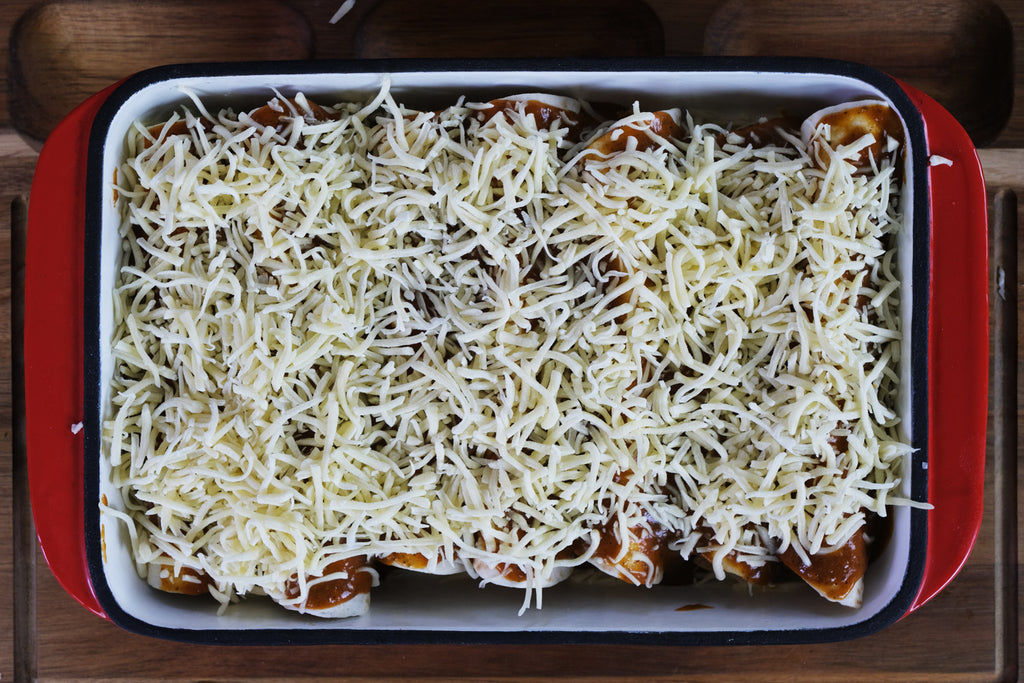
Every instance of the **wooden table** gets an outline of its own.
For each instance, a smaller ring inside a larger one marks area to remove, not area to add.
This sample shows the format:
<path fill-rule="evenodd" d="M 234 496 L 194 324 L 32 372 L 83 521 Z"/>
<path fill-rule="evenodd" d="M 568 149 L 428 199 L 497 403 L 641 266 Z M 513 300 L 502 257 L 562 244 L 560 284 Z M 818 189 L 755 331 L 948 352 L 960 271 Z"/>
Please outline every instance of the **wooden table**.
<path fill-rule="evenodd" d="M 400 678 L 499 680 L 548 678 L 602 680 L 825 680 L 960 681 L 1017 680 L 1021 655 L 1020 508 L 1017 491 L 1024 482 L 1018 468 L 1018 279 L 1017 218 L 1024 193 L 1024 50 L 1016 55 L 1015 111 L 980 152 L 990 194 L 993 352 L 984 521 L 974 551 L 959 576 L 933 601 L 885 631 L 853 642 L 810 646 L 690 648 L 567 646 L 344 646 L 291 648 L 188 646 L 131 635 L 80 608 L 53 580 L 32 533 L 17 410 L 17 386 L 12 343 L 17 324 L 11 290 L 22 262 L 17 252 L 39 141 L 31 138 L 33 121 L 46 128 L 46 119 L 30 112 L 12 82 L 0 92 L 0 357 L 0 499 L 12 501 L 9 514 L 0 514 L 0 680 L 280 680 L 348 677 L 369 680 Z M 479 2 L 458 13 L 454 0 L 427 4 L 448 21 L 427 25 L 396 10 L 389 29 L 369 0 L 358 0 L 350 15 L 333 24 L 328 21 L 343 3 L 311 0 L 290 3 L 288 20 L 297 22 L 299 42 L 278 45 L 284 53 L 293 48 L 311 57 L 510 52 L 521 56 L 557 54 L 559 22 L 573 21 L 585 3 L 547 3 L 554 20 L 522 19 L 507 32 L 516 39 L 496 44 L 492 35 L 466 32 L 461 22 L 479 23 L 491 8 Z M 620 2 L 592 2 L 584 19 L 590 37 L 578 52 L 698 54 L 707 49 L 706 29 L 722 16 L 723 4 L 712 0 L 684 3 L 648 0 L 649 14 L 633 3 L 634 24 L 622 24 Z M 189 57 L 209 47 L 191 36 L 184 46 L 142 40 L 132 47 L 137 62 L 102 64 L 125 50 L 118 46 L 118 3 L 104 3 L 111 30 L 91 54 L 93 70 L 131 68 Z M 843 12 L 834 22 L 847 28 L 861 21 L 890 27 L 878 40 L 903 43 L 921 27 L 921 41 L 931 40 L 912 7 L 919 3 L 892 4 L 891 14 L 872 18 L 856 1 L 817 4 Z M 136 3 L 135 32 L 145 38 L 148 11 L 161 18 L 147 23 L 155 34 L 166 30 L 166 21 L 181 21 L 215 41 L 224 36 L 221 25 L 203 27 L 187 0 L 177 3 Z M 0 24 L 9 34 L 36 2 L 13 0 L 0 7 Z M 1024 0 L 1006 0 L 999 5 L 1012 26 L 1024 31 Z M 836 56 L 848 57 L 872 43 L 870 37 L 836 46 Z M 907 64 L 887 63 L 882 49 L 862 60 L 898 71 Z M 937 67 L 914 75 L 941 86 L 946 75 Z M 254 57 L 274 49 L 273 43 L 251 43 Z M 793 50 L 821 51 L 821 47 L 793 40 Z M 249 12 L 282 5 L 254 0 Z M 9 74 L 9 54 L 0 55 L 0 74 Z M 476 36 L 454 48 L 450 36 Z M 67 90 L 93 87 L 69 80 Z M 412 7 L 408 1 L 391 3 L 399 10 Z M 526 1 L 527 14 L 543 5 Z"/>

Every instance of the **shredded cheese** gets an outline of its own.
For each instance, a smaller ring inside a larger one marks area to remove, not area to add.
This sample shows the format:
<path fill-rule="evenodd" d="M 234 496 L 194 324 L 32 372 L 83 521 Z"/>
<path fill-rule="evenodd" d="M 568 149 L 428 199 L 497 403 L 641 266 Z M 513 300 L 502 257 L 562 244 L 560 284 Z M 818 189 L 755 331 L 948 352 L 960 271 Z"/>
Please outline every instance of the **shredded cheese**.
<path fill-rule="evenodd" d="M 594 556 L 602 528 L 660 527 L 686 558 L 708 550 L 718 577 L 728 553 L 755 567 L 791 546 L 808 555 L 841 545 L 863 525 L 865 514 L 896 502 L 907 453 L 893 406 L 900 358 L 899 282 L 891 236 L 899 227 L 899 187 L 891 160 L 867 175 L 842 162 L 818 169 L 802 144 L 755 146 L 716 125 L 685 119 L 681 136 L 606 156 L 589 153 L 564 120 L 544 127 L 519 104 L 484 120 L 480 105 L 463 103 L 433 113 L 399 106 L 385 89 L 372 103 L 328 106 L 319 117 L 304 97 L 272 101 L 278 125 L 261 125 L 245 112 L 183 113 L 187 133 L 134 128 L 116 190 L 124 211 L 122 265 L 114 299 L 114 399 L 103 436 L 140 569 L 160 561 L 207 575 L 220 601 L 260 592 L 283 602 L 286 582 L 299 576 L 301 590 L 339 557 L 415 553 L 480 574 L 479 567 L 516 566 L 531 591 Z M 860 150 L 827 150 L 834 159 Z"/>

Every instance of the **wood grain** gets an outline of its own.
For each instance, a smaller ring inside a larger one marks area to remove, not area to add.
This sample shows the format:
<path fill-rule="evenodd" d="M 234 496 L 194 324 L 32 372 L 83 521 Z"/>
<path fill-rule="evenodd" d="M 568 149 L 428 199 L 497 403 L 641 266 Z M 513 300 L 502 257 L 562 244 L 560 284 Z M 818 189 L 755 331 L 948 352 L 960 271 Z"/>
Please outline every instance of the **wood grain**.
<path fill-rule="evenodd" d="M 35 633 L 23 633 L 24 621 L 15 621 L 13 524 L 30 513 L 14 494 L 11 341 L 11 206 L 18 196 L 27 195 L 36 153 L 10 126 L 8 88 L 0 88 L 0 317 L 0 354 L 6 353 L 0 381 L 0 499 L 12 500 L 12 514 L 0 514 L 0 681 L 37 676 L 37 680 L 195 681 L 330 679 L 514 680 L 661 681 L 675 680 L 756 681 L 1010 681 L 1018 678 L 1020 657 L 1021 547 L 1009 542 L 1018 538 L 1021 500 L 1012 495 L 1024 485 L 1016 434 L 999 426 L 1020 423 L 1019 343 L 1024 332 L 993 296 L 993 348 L 996 354 L 992 392 L 983 524 L 974 550 L 961 574 L 931 603 L 879 634 L 848 643 L 792 647 L 692 648 L 539 646 L 530 648 L 447 646 L 272 648 L 189 646 L 129 634 L 81 609 L 57 584 L 34 543 Z M 512 48 L 477 30 L 470 16 L 452 20 L 460 28 L 435 29 L 381 9 L 416 5 L 406 0 L 391 3 L 357 0 L 354 11 L 335 24 L 328 23 L 342 0 L 284 0 L 270 5 L 289 8 L 305 25 L 310 39 L 274 44 L 312 50 L 315 57 L 451 54 L 444 41 L 476 41 L 458 48 L 488 55 L 500 47 L 535 57 L 566 32 L 556 27 L 505 23 L 507 36 L 521 36 Z M 65 89 L 91 93 L 82 83 L 81 71 L 112 70 L 123 76 L 125 47 L 146 52 L 147 65 L 194 55 L 219 44 L 239 51 L 238 32 L 223 29 L 263 5 L 258 1 L 221 3 L 239 12 L 218 24 L 164 13 L 166 26 L 134 20 L 124 40 L 113 26 L 83 39 L 94 47 L 72 51 L 98 63 L 51 65 L 69 74 Z M 980 152 L 992 201 L 993 292 L 997 292 L 997 267 L 1021 252 L 1007 239 L 1024 200 L 1024 148 L 1024 119 L 1024 88 L 1011 88 L 1015 110 L 990 148 Z M 706 27 L 725 4 L 717 0 L 647 0 L 661 28 L 665 55 L 697 55 L 704 49 Z M 891 31 L 914 41 L 932 40 L 913 49 L 923 52 L 936 47 L 928 28 L 936 21 L 957 32 L 961 27 L 946 16 L 923 17 L 916 3 L 886 5 Z M 859 56 L 871 42 L 857 26 L 880 26 L 877 17 L 865 17 L 862 0 L 844 3 L 844 18 L 830 24 L 846 37 L 832 43 L 833 55 L 844 48 Z M 0 25 L 6 30 L 41 7 L 35 0 L 10 0 L 0 5 Z M 614 23 L 588 16 L 597 42 L 618 40 L 615 22 L 625 23 L 621 12 Z M 997 3 L 1018 33 L 1024 26 L 1024 0 Z M 797 53 L 814 44 L 804 23 L 802 31 L 787 30 L 786 39 Z M 957 71 L 924 65 L 921 76 L 940 80 L 957 78 Z M 180 43 L 182 26 L 196 26 L 199 35 L 185 52 Z M 36 652 L 15 651 L 14 629 L 35 643 Z M 474 5 L 475 21 L 488 25 L 487 1 Z M 1024 49 L 1012 56 L 1018 81 L 1024 77 Z M 0 79 L 7 79 L 9 51 L 0 53 Z M 962 50 L 967 42 L 946 36 L 944 45 Z M 1011 351 L 1008 329 L 1017 329 L 1017 351 Z M 144 36 L 168 36 L 160 45 Z M 139 0 L 136 9 L 161 3 Z M 650 35 L 650 24 L 643 30 L 625 35 Z M 944 65 L 956 55 L 936 55 Z M 292 27 L 287 36 L 308 35 Z M 52 17 L 43 24 L 61 26 Z M 1018 399 L 1010 408 L 1007 394 Z M 31 614 L 22 603 L 19 614 Z"/>
<path fill-rule="evenodd" d="M 5 205 L 0 194 L 0 273 L 4 273 L 0 281 L 0 477 L 0 500 L 8 502 L 0 516 L 0 586 L 5 587 L 0 590 L 0 675 L 6 676 L 14 673 L 15 651 L 14 632 L 16 627 L 14 582 L 16 510 L 23 509 L 25 502 L 22 490 L 15 496 L 14 483 L 14 452 L 12 440 L 13 406 L 11 400 L 11 350 L 12 346 L 10 306 L 11 300 L 11 248 L 9 224 L 11 197 Z"/>
<path fill-rule="evenodd" d="M 997 662 L 1005 662 L 1006 675 L 1017 677 L 1020 663 L 1013 654 L 1019 643 L 1016 596 L 1018 592 L 1017 560 L 1019 527 L 1016 523 L 1018 503 L 1017 487 L 1018 401 L 1018 292 L 1018 196 L 1011 188 L 995 192 L 992 202 L 993 208 L 992 272 L 995 280 L 992 287 L 993 337 L 992 409 L 993 413 L 993 475 L 995 482 L 994 496 L 999 502 L 994 511 L 997 534 L 995 566 L 995 585 L 1006 587 L 1001 600 L 996 601 L 997 640 L 995 649 Z"/>
<path fill-rule="evenodd" d="M 1000 540 L 1017 534 L 1015 515 L 1003 515 L 1001 528 L 997 526 L 999 495 L 1008 485 L 997 485 L 996 431 L 992 432 L 986 478 L 985 519 L 975 549 L 963 571 L 934 601 L 882 633 L 849 643 L 785 647 L 695 648 L 532 646 L 527 654 L 515 647 L 442 646 L 271 648 L 188 646 L 128 634 L 80 609 L 60 588 L 38 557 L 38 627 L 39 679 L 126 680 L 326 680 L 344 676 L 359 680 L 415 677 L 427 680 L 493 680 L 558 678 L 568 680 L 679 680 L 731 681 L 742 675 L 761 681 L 819 681 L 824 677 L 862 681 L 1014 681 L 1018 651 L 1005 645 L 1017 641 L 1008 625 L 1017 618 L 1018 589 L 997 578 L 1000 561 L 1013 573 L 1017 565 L 1000 555 Z M 990 176 L 999 187 L 1024 185 L 1024 177 L 1013 181 L 1012 168 L 1024 151 L 983 150 L 982 157 Z M 993 233 L 1006 222 L 993 211 Z"/>
<path fill-rule="evenodd" d="M 25 537 L 23 523 L 27 514 L 27 489 L 21 484 L 23 478 L 15 466 L 16 457 L 23 464 L 23 454 L 15 455 L 14 443 L 13 390 L 13 342 L 12 292 L 15 270 L 12 249 L 12 221 L 19 219 L 20 208 L 15 208 L 27 194 L 37 154 L 11 130 L 0 132 L 0 500 L 10 501 L 9 506 L 0 515 L 0 586 L 6 587 L 0 590 L 0 676 L 5 680 L 23 680 L 33 671 L 20 666 L 24 661 L 15 645 L 23 642 L 15 637 L 15 631 L 25 624 L 15 619 L 15 601 L 17 586 L 15 579 L 15 561 L 31 572 L 35 571 L 35 554 L 26 555 L 26 551 L 15 552 L 15 527 L 19 528 L 18 544 L 34 550 L 37 544 L 33 535 Z M 19 609 L 24 609 L 25 602 L 35 602 L 33 595 L 19 596 Z"/>
<path fill-rule="evenodd" d="M 1012 53 L 1012 24 L 1024 22 L 1024 0 L 996 3 L 986 0 L 935 0 L 901 4 L 897 13 L 886 0 L 787 1 L 653 0 L 628 2 L 572 0 L 554 3 L 537 0 L 463 3 L 453 0 L 426 4 L 417 0 L 360 0 L 334 24 L 329 21 L 342 3 L 331 0 L 253 0 L 204 4 L 195 0 L 57 0 L 33 7 L 31 0 L 15 0 L 0 5 L 0 25 L 13 25 L 11 50 L 0 54 L 0 83 L 6 80 L 13 107 L 0 97 L 0 125 L 8 121 L 38 143 L 66 111 L 86 96 L 135 70 L 163 63 L 215 60 L 405 56 L 588 56 L 736 54 L 788 54 L 841 57 L 872 64 L 920 86 L 959 114 L 980 145 L 1024 146 L 1024 116 L 1007 122 L 1010 106 L 1024 107 L 1024 91 L 1013 87 L 1013 73 L 1024 73 L 1024 52 Z M 21 49 L 23 33 L 39 49 Z M 124 36 L 115 45 L 108 36 Z M 182 12 L 178 7 L 204 9 Z M 739 12 L 749 4 L 755 11 Z"/>
<path fill-rule="evenodd" d="M 825 671 L 839 680 L 999 680 L 999 671 L 991 645 L 994 623 L 991 567 L 974 562 L 932 603 L 882 633 L 848 643 L 799 646 L 687 648 L 534 645 L 526 652 L 514 646 L 324 646 L 309 649 L 188 646 L 127 634 L 78 608 L 43 570 L 39 580 L 39 613 L 54 620 L 40 629 L 40 679 L 47 680 L 75 677 L 157 679 L 169 674 L 185 679 L 223 680 L 238 679 L 329 679 L 344 676 L 372 678 L 415 677 L 486 680 L 506 678 L 578 677 L 599 680 L 654 680 L 686 674 L 687 680 L 730 681 L 741 675 L 760 681 L 820 681 Z"/>
<path fill-rule="evenodd" d="M 427 55 L 438 57 L 608 57 L 655 56 L 664 54 L 663 32 L 659 19 L 644 2 L 613 0 L 511 0 L 471 3 L 454 0 L 437 0 L 428 4 L 415 0 L 378 0 L 375 7 L 367 14 L 357 33 L 355 46 L 358 57 L 416 57 Z"/>
<path fill-rule="evenodd" d="M 858 9 L 857 21 L 848 20 L 851 0 L 729 0 L 710 17 L 705 33 L 704 52 L 709 55 L 795 55 L 851 60 L 870 64 L 929 93 L 955 115 L 979 147 L 995 142 L 1009 119 L 1013 100 L 1013 32 L 1009 19 L 997 4 L 983 0 L 921 0 L 903 5 L 899 22 L 893 21 L 892 2 L 853 2 Z M 794 27 L 799 26 L 799 40 L 794 40 Z"/>
<path fill-rule="evenodd" d="M 13 645 L 16 655 L 14 675 L 16 680 L 31 680 L 35 678 L 36 644 L 35 574 L 36 570 L 35 554 L 36 539 L 30 511 L 24 408 L 24 364 L 21 344 L 13 344 L 11 364 L 12 390 L 12 437 L 11 480 L 14 486 L 12 523 L 13 557 L 18 558 L 13 568 Z M 15 339 L 21 339 L 24 327 L 24 270 L 27 229 L 27 196 L 16 196 L 10 204 L 11 283 L 10 287 L 11 331 Z"/>
<path fill-rule="evenodd" d="M 177 0 L 134 2 L 127 0 L 49 2 L 24 13 L 12 30 L 10 46 L 9 92 L 13 125 L 31 138 L 42 141 L 65 114 L 90 95 L 138 71 L 161 64 L 253 60 L 305 59 L 312 56 L 312 35 L 304 16 L 288 5 L 276 0 L 235 0 L 210 4 L 201 0 Z"/>

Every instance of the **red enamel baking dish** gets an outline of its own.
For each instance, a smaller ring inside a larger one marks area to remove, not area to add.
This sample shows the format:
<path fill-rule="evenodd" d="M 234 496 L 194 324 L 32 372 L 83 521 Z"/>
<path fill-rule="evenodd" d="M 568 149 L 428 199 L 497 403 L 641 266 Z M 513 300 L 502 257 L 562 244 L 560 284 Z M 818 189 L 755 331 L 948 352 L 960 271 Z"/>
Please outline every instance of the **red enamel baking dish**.
<path fill-rule="evenodd" d="M 987 224 L 984 178 L 971 140 L 953 117 L 928 96 L 865 66 L 827 60 L 702 58 L 628 61 L 401 61 L 194 65 L 145 71 L 92 97 L 70 114 L 50 136 L 40 156 L 30 199 L 25 296 L 25 360 L 29 474 L 35 523 L 46 560 L 63 587 L 86 608 L 130 630 L 160 637 L 208 643 L 583 642 L 689 644 L 810 642 L 853 638 L 878 630 L 922 606 L 953 578 L 967 559 L 981 522 L 988 379 Z M 675 587 L 595 593 L 578 586 L 546 591 L 543 609 L 516 616 L 520 597 L 479 590 L 472 584 L 419 576 L 402 578 L 376 595 L 369 615 L 355 619 L 320 621 L 260 605 L 241 604 L 218 617 L 214 606 L 178 601 L 149 589 L 132 567 L 122 527 L 100 517 L 99 500 L 111 491 L 104 481 L 99 430 L 107 395 L 109 314 L 105 307 L 116 250 L 111 181 L 131 119 L 158 118 L 186 102 L 182 87 L 218 102 L 255 103 L 278 90 L 286 94 L 300 90 L 324 101 L 364 98 L 375 91 L 386 73 L 395 91 L 434 102 L 466 95 L 487 99 L 515 92 L 555 91 L 594 100 L 642 101 L 650 106 L 699 107 L 725 116 L 803 110 L 863 97 L 884 98 L 901 115 L 907 134 L 906 190 L 910 195 L 904 241 L 909 339 L 903 412 L 915 452 L 908 466 L 906 495 L 931 504 L 932 510 L 903 508 L 894 513 L 893 539 L 869 570 L 865 605 L 853 611 L 788 591 L 756 596 L 719 586 Z M 695 602 L 716 608 L 682 612 L 678 607 Z"/>

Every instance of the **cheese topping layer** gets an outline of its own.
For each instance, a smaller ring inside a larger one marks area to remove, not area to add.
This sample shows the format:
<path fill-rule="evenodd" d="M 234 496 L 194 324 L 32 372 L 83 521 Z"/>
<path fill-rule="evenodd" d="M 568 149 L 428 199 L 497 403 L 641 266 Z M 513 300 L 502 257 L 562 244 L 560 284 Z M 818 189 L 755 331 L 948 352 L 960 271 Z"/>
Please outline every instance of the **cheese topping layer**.
<path fill-rule="evenodd" d="M 899 297 L 893 234 L 901 227 L 896 159 L 881 159 L 868 174 L 849 163 L 866 143 L 825 150 L 833 162 L 820 169 L 799 136 L 784 134 L 785 144 L 757 145 L 716 125 L 673 114 L 682 128 L 677 138 L 629 132 L 620 148 L 603 154 L 588 141 L 621 137 L 609 121 L 577 140 L 578 110 L 544 121 L 519 99 L 481 117 L 486 105 L 461 102 L 438 112 L 400 107 L 385 89 L 373 102 L 320 108 L 299 97 L 271 101 L 272 117 L 198 108 L 153 129 L 135 125 L 116 189 L 124 212 L 122 265 L 115 295 L 113 407 L 103 433 L 141 571 L 157 562 L 204 575 L 221 602 L 259 592 L 285 603 L 289 581 L 302 597 L 333 561 L 409 553 L 491 580 L 495 569 L 530 590 L 549 584 L 597 556 L 603 535 L 637 529 L 661 535 L 684 557 L 707 557 L 720 579 L 728 556 L 759 567 L 792 546 L 802 558 L 840 547 L 862 529 L 867 514 L 897 503 L 908 453 L 894 408 L 900 358 Z M 646 113 L 636 105 L 626 124 L 642 131 Z"/>

